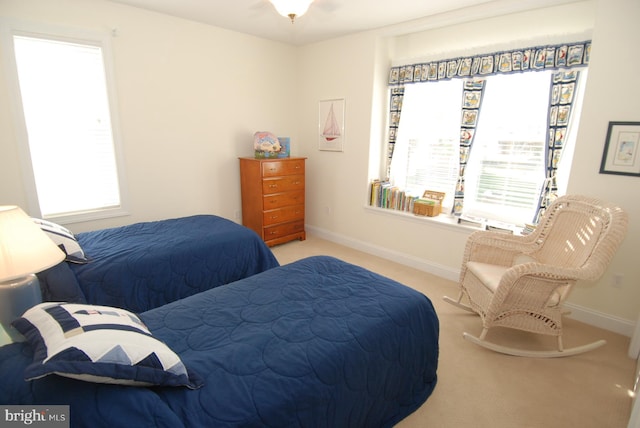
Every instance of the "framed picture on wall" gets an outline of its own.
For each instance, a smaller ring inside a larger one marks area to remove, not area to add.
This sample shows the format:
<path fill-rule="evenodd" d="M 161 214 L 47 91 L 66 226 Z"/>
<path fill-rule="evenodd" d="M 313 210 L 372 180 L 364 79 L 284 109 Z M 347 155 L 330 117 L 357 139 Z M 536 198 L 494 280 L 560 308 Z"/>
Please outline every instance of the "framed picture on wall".
<path fill-rule="evenodd" d="M 328 151 L 343 151 L 345 137 L 344 133 L 345 117 L 345 99 L 333 99 L 331 100 L 323 100 L 319 102 L 319 119 L 318 123 L 319 145 L 319 150 Z"/>
<path fill-rule="evenodd" d="M 640 122 L 609 122 L 603 155 L 601 163 L 600 173 L 605 174 L 610 174 L 636 176 L 640 176 Z"/>

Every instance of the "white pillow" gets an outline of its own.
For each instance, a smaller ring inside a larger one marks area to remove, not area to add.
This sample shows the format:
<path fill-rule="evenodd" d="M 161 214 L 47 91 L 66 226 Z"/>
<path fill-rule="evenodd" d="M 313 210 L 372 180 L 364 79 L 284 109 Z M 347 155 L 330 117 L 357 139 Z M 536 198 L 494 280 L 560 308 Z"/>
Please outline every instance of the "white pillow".
<path fill-rule="evenodd" d="M 87 263 L 88 260 L 83 250 L 75 237 L 71 231 L 64 227 L 55 223 L 46 220 L 35 218 L 31 218 L 49 237 L 66 255 L 66 261 L 77 263 Z"/>
<path fill-rule="evenodd" d="M 25 380 L 31 380 L 54 374 L 90 382 L 142 386 L 158 385 L 169 386 L 185 386 L 195 390 L 203 385 L 202 380 L 196 375 L 188 371 L 178 356 L 163 343 L 153 337 L 149 330 L 136 315 L 128 311 L 113 307 L 53 302 L 45 302 L 26 311 L 21 318 L 12 323 L 34 348 L 34 362 L 25 369 Z"/>

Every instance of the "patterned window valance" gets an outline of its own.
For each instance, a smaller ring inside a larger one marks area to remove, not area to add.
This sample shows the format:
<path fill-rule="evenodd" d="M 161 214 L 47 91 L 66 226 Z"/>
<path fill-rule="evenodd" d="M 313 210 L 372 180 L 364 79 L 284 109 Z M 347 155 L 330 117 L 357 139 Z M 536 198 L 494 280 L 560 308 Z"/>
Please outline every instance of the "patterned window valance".
<path fill-rule="evenodd" d="M 451 59 L 393 67 L 391 68 L 389 76 L 389 85 L 399 85 L 456 78 L 472 78 L 504 73 L 557 69 L 565 69 L 587 66 L 589 62 L 591 41 L 533 47 Z"/>

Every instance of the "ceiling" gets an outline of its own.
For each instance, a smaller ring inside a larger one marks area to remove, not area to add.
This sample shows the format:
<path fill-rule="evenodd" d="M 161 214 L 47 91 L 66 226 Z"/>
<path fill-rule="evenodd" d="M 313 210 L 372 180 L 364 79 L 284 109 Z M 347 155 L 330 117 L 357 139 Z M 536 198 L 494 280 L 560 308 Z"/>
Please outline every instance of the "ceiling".
<path fill-rule="evenodd" d="M 303 45 L 353 33 L 384 27 L 433 16 L 458 9 L 492 3 L 502 7 L 506 3 L 531 3 L 536 1 L 542 4 L 549 3 L 549 0 L 533 0 L 529 1 L 517 0 L 314 0 L 306 14 L 296 19 L 293 25 L 289 19 L 279 15 L 268 0 L 110 0 L 115 2 L 171 15 L 273 40 L 296 45 Z M 556 3 L 568 1 L 551 0 Z"/>

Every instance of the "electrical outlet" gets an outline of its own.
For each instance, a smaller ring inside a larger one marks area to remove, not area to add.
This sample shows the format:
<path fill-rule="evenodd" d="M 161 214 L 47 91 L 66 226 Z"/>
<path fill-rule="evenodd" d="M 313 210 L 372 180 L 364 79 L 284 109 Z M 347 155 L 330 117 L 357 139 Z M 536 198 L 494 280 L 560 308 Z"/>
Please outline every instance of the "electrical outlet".
<path fill-rule="evenodd" d="M 620 273 L 617 273 L 613 275 L 612 280 L 612 286 L 615 288 L 622 288 L 623 280 L 624 275 Z"/>

